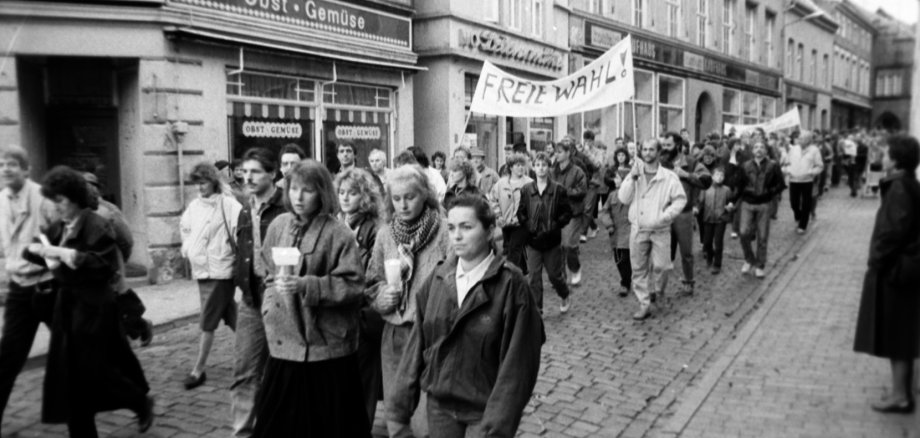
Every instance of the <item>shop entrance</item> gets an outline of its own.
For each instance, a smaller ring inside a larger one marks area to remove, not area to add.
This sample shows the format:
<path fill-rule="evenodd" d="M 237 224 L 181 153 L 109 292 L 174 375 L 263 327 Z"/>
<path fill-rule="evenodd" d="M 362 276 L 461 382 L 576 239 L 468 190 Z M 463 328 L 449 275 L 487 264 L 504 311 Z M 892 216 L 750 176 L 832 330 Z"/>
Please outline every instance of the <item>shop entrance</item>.
<path fill-rule="evenodd" d="M 886 111 L 878 119 L 876 125 L 889 132 L 897 131 L 901 130 L 901 123 L 898 117 L 891 113 Z"/>
<path fill-rule="evenodd" d="M 696 104 L 695 125 L 695 141 L 699 141 L 708 133 L 718 129 L 716 125 L 716 108 L 711 97 L 708 92 L 703 92 L 700 96 Z"/>

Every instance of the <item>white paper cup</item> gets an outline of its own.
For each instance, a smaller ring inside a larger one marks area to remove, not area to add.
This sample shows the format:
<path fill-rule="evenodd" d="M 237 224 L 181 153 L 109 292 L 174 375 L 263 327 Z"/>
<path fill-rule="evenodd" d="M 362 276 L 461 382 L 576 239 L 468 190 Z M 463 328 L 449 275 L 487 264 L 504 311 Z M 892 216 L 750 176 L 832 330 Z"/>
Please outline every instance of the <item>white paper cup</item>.
<path fill-rule="evenodd" d="M 279 276 L 285 275 L 289 276 L 294 274 L 294 268 L 299 263 L 301 254 L 297 248 L 291 247 L 272 247 L 272 259 L 277 268 Z"/>
<path fill-rule="evenodd" d="M 399 259 L 389 259 L 384 262 L 386 280 L 388 285 L 395 286 L 399 286 L 401 283 L 401 263 Z"/>

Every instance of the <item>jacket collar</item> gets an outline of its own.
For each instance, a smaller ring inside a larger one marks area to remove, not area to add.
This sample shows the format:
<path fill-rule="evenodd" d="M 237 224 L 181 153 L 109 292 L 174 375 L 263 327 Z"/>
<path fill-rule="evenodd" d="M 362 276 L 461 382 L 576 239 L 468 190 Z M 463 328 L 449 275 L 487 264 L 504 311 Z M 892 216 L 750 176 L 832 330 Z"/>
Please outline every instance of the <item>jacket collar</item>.
<path fill-rule="evenodd" d="M 307 226 L 307 228 L 303 235 L 299 248 L 302 254 L 310 254 L 315 251 L 318 239 L 328 222 L 335 219 L 326 214 L 320 214 L 307 224 L 301 221 L 294 215 L 293 221 L 295 226 Z"/>
<path fill-rule="evenodd" d="M 491 301 L 491 298 L 482 286 L 493 278 L 499 275 L 504 265 L 505 261 L 503 256 L 496 254 L 494 258 L 482 278 L 470 290 L 465 299 L 454 325 L 459 321 L 467 314 Z M 451 255 L 441 262 L 434 274 L 441 280 L 441 283 L 448 286 L 441 291 L 447 294 L 447 298 L 457 309 L 457 296 L 456 273 L 458 261 L 458 256 Z"/>
<path fill-rule="evenodd" d="M 88 208 L 84 208 L 79 212 L 69 224 L 62 220 L 59 222 L 61 237 L 67 230 L 69 225 L 71 230 L 64 241 L 60 242 L 60 246 L 66 246 L 67 242 L 74 240 L 80 235 L 86 221 L 87 217 L 91 212 Z M 54 246 L 55 242 L 51 242 Z"/>

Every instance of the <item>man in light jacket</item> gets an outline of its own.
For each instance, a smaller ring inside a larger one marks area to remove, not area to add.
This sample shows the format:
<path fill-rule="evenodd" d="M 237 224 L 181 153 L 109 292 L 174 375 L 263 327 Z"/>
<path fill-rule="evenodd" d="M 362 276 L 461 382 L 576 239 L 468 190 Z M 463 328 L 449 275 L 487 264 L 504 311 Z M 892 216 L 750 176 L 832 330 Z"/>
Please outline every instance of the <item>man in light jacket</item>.
<path fill-rule="evenodd" d="M 664 278 L 672 267 L 669 255 L 670 245 L 670 227 L 675 218 L 679 215 L 687 203 L 687 199 L 678 176 L 672 171 L 660 165 L 658 161 L 661 145 L 657 138 L 644 141 L 640 152 L 642 160 L 638 160 L 621 185 L 618 194 L 621 203 L 630 204 L 628 216 L 631 225 L 630 244 L 630 256 L 633 273 L 632 281 L 633 289 L 640 303 L 640 309 L 632 317 L 637 320 L 642 320 L 650 316 L 650 304 L 651 300 L 650 287 L 655 288 L 651 293 L 660 293 L 664 283 Z"/>
<path fill-rule="evenodd" d="M 790 146 L 786 161 L 782 165 L 783 173 L 787 175 L 789 180 L 790 200 L 795 219 L 798 225 L 797 233 L 804 234 L 807 229 L 812 209 L 813 197 L 813 185 L 817 177 L 822 173 L 824 165 L 820 150 L 814 140 L 814 133 L 806 130 L 801 133 L 797 143 Z"/>

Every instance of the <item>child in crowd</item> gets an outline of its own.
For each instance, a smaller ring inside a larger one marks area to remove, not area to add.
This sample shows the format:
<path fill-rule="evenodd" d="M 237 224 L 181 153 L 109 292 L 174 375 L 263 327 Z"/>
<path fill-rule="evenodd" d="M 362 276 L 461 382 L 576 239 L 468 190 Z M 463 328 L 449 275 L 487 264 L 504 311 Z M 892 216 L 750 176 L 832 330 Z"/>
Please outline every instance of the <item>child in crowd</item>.
<path fill-rule="evenodd" d="M 612 189 L 608 196 L 605 208 L 605 213 L 610 216 L 607 228 L 614 257 L 614 261 L 621 278 L 620 282 L 621 288 L 618 293 L 622 297 L 627 296 L 631 290 L 632 271 L 631 266 L 629 245 L 630 235 L 630 223 L 628 217 L 629 205 L 621 202 L 617 195 L 617 191 Z M 622 179 L 618 177 L 616 182 L 618 187 Z"/>
<path fill-rule="evenodd" d="M 732 195 L 732 191 L 725 183 L 725 170 L 719 166 L 712 173 L 713 184 L 710 188 L 700 193 L 697 203 L 698 213 L 702 219 L 703 249 L 706 260 L 707 266 L 712 268 L 712 274 L 720 273 L 722 263 L 723 245 L 726 224 L 731 221 L 731 213 L 734 209 L 734 205 L 729 200 Z"/>

